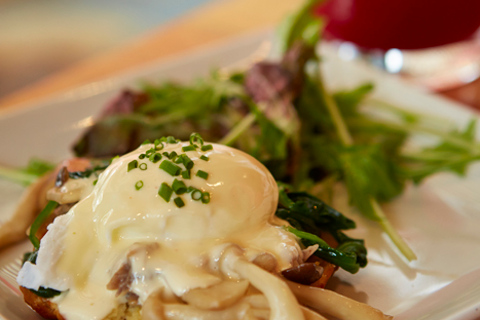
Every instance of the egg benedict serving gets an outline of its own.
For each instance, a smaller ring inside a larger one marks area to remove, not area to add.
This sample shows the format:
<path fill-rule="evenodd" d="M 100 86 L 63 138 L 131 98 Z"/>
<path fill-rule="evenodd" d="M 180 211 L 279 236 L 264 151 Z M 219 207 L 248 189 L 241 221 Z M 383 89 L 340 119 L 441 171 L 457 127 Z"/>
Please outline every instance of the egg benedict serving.
<path fill-rule="evenodd" d="M 102 319 L 325 319 L 312 309 L 348 319 L 386 319 L 382 312 L 325 290 L 291 282 L 282 277 L 282 271 L 293 270 L 305 273 L 302 267 L 317 249 L 318 245 L 305 246 L 294 233 L 289 231 L 290 224 L 274 215 L 278 205 L 278 187 L 273 177 L 263 165 L 251 156 L 227 146 L 205 143 L 197 134 L 192 136 L 189 142 L 182 142 L 169 138 L 141 145 L 138 149 L 121 157 L 114 158 L 109 166 L 97 177 L 93 174 L 77 179 L 63 179 L 48 196 L 62 205 L 62 199 L 77 201 L 67 213 L 56 217 L 41 240 L 34 259 L 28 259 L 20 270 L 17 280 L 29 304 L 45 317 L 71 320 Z M 329 307 L 326 300 L 338 299 L 340 305 L 350 303 L 346 315 Z M 314 268 L 308 272 L 321 276 L 323 269 L 319 264 L 310 263 Z"/>

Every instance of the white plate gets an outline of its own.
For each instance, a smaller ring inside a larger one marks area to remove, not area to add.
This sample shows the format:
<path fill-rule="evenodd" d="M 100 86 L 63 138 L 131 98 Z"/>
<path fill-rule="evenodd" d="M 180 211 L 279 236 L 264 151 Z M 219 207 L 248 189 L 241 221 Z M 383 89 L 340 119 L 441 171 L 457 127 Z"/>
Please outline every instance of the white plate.
<path fill-rule="evenodd" d="M 480 197 L 477 192 L 480 186 L 480 166 L 474 165 L 465 179 L 448 174 L 442 174 L 430 179 L 419 188 L 410 187 L 402 197 L 385 206 L 385 210 L 395 227 L 418 255 L 418 260 L 410 263 L 402 260 L 376 226 L 350 210 L 341 199 L 337 206 L 357 222 L 358 228 L 351 235 L 364 238 L 369 250 L 369 265 L 354 276 L 339 270 L 331 284 L 332 289 L 378 308 L 399 320 L 416 319 L 474 319 L 480 315 L 480 231 Z M 268 33 L 263 32 L 245 37 L 169 61 L 155 64 L 121 76 L 91 84 L 56 97 L 14 112 L 0 114 L 0 164 L 23 165 L 33 156 L 56 161 L 68 156 L 69 146 L 82 129 L 91 124 L 93 115 L 124 86 L 137 86 L 139 82 L 166 79 L 188 80 L 208 72 L 214 67 L 230 66 L 253 53 L 264 40 L 268 38 Z M 365 81 L 374 81 L 376 85 L 376 96 L 385 100 L 427 113 L 443 116 L 461 125 L 476 115 L 459 105 L 428 94 L 387 76 L 360 63 L 342 62 L 326 48 L 324 66 L 327 82 L 332 88 L 350 87 Z M 15 275 L 19 268 L 21 255 L 31 248 L 27 241 L 0 252 L 0 319 L 16 320 L 25 319 L 40 319 L 23 302 L 15 283 Z M 11 211 L 21 190 L 5 183 L 0 183 L 0 221 Z"/>

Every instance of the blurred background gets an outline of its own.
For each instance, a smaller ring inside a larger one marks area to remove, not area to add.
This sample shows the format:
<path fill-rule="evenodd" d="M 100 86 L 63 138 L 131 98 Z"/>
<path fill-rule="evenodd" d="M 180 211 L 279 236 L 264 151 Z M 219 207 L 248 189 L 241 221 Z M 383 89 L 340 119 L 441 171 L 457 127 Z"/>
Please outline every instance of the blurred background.
<path fill-rule="evenodd" d="M 81 60 L 104 51 L 111 50 L 158 26 L 178 17 L 213 0 L 84 0 L 80 1 L 68 0 L 0 0 L 0 98 L 10 93 Z"/>
<path fill-rule="evenodd" d="M 123 47 L 145 35 L 156 32 L 150 39 L 157 39 L 159 26 L 167 26 L 168 22 L 207 6 L 212 2 L 230 5 L 211 7 L 200 15 L 199 33 L 189 33 L 190 38 L 198 37 L 215 38 L 236 35 L 253 30 L 261 30 L 263 20 L 275 21 L 285 13 L 299 7 L 305 0 L 79 0 L 0 0 L 0 101 L 6 96 L 83 60 Z M 324 38 L 338 48 L 338 54 L 346 60 L 357 59 L 366 60 L 390 73 L 396 74 L 428 90 L 439 92 L 450 98 L 480 109 L 480 0 L 456 0 L 454 4 L 449 0 L 329 0 L 319 2 L 315 4 L 314 11 L 328 18 L 324 32 Z M 190 39 L 181 39 L 176 42 L 185 42 L 185 48 L 196 43 Z M 178 33 L 186 31 L 180 27 L 175 30 L 178 39 Z M 15 97 L 6 103 L 18 102 Z M 31 92 L 19 95 L 24 98 Z M 228 6 L 229 12 L 221 11 Z M 151 46 L 157 51 L 162 48 Z M 183 27 L 189 25 L 183 21 Z"/>

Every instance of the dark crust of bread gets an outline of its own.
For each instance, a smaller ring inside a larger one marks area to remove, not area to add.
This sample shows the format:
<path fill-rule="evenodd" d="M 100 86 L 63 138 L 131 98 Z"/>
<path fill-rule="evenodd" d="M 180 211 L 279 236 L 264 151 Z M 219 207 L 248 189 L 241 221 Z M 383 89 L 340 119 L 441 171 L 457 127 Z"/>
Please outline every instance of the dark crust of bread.
<path fill-rule="evenodd" d="M 66 320 L 59 312 L 57 304 L 53 303 L 49 299 L 41 297 L 37 295 L 28 289 L 24 287 L 20 287 L 24 297 L 25 302 L 34 310 L 43 317 L 47 319 L 51 319 Z"/>

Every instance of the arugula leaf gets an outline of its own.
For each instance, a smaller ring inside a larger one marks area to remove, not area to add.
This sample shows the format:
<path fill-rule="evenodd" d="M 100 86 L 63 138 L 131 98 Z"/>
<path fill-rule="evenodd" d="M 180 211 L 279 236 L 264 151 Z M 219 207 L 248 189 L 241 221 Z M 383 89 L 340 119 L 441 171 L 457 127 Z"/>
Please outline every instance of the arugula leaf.
<path fill-rule="evenodd" d="M 455 130 L 449 135 L 458 139 L 467 145 L 471 145 L 471 148 L 465 148 L 465 145 L 460 145 L 451 141 L 441 141 L 437 146 L 431 147 L 427 147 L 417 152 L 412 152 L 402 155 L 403 161 L 401 171 L 408 179 L 412 179 L 417 184 L 427 177 L 442 171 L 450 171 L 461 175 L 465 175 L 468 164 L 475 160 L 480 160 L 480 145 L 475 141 L 476 125 L 476 120 L 471 120 L 463 132 Z"/>
<path fill-rule="evenodd" d="M 46 161 L 36 158 L 32 158 L 28 164 L 25 168 L 11 168 L 4 166 L 0 166 L 0 177 L 7 179 L 25 186 L 27 186 L 34 182 L 40 177 L 45 174 L 53 170 L 55 167 L 54 165 Z"/>
<path fill-rule="evenodd" d="M 387 157 L 378 146 L 353 145 L 355 146 L 340 147 L 336 162 L 338 166 L 337 171 L 344 179 L 350 198 L 351 203 L 359 209 L 364 214 L 372 220 L 379 220 L 369 200 L 371 197 L 380 201 L 385 201 L 390 200 L 401 193 L 403 189 L 403 181 L 396 176 L 396 172 L 394 167 L 387 159 Z"/>
<path fill-rule="evenodd" d="M 332 96 L 336 103 L 344 118 L 348 118 L 355 117 L 359 116 L 358 108 L 368 95 L 373 92 L 375 86 L 371 83 L 366 83 L 357 87 L 352 90 L 346 90 L 335 92 Z"/>
<path fill-rule="evenodd" d="M 307 0 L 303 6 L 296 12 L 286 18 L 278 28 L 277 44 L 279 47 L 282 53 L 284 53 L 288 51 L 296 41 L 301 41 L 311 46 L 315 46 L 318 42 L 320 38 L 320 32 L 323 27 L 323 20 L 318 16 L 314 15 L 313 8 L 324 1 L 314 0 Z"/>

